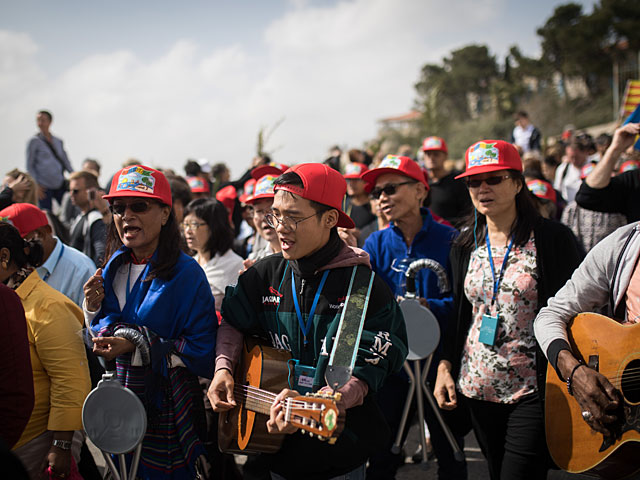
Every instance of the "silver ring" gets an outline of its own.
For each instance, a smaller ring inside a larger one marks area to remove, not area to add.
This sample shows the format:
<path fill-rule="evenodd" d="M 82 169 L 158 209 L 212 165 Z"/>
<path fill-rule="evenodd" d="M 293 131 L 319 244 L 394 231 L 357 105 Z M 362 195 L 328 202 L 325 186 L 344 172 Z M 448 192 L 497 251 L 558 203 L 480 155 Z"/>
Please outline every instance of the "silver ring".
<path fill-rule="evenodd" d="M 593 414 L 589 411 L 582 411 L 582 416 L 585 421 L 589 421 L 593 419 Z"/>

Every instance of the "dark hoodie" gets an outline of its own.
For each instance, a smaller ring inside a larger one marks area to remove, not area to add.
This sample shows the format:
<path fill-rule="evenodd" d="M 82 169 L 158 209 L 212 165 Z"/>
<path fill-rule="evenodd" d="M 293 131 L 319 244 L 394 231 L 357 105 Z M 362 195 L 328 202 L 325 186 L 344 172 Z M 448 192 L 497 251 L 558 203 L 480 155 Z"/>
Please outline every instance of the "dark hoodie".
<path fill-rule="evenodd" d="M 353 266 L 369 268 L 368 254 L 361 250 L 346 246 L 334 230 L 327 244 L 313 254 L 297 261 L 286 261 L 281 254 L 272 255 L 261 260 L 241 275 L 235 287 L 228 287 L 222 306 L 222 317 L 232 326 L 244 333 L 258 336 L 270 341 L 274 347 L 290 350 L 294 359 L 317 368 L 314 384 L 314 391 L 324 386 L 324 374 L 348 288 Z M 379 389 L 387 376 L 401 368 L 407 354 L 407 340 L 403 317 L 391 291 L 382 279 L 375 277 L 353 375 L 367 384 L 369 392 L 362 405 L 347 409 L 345 428 L 334 446 L 298 433 L 287 436 L 280 451 L 271 456 L 271 470 L 287 478 L 325 479 L 344 474 L 365 463 L 369 455 L 385 444 L 389 432 L 371 394 Z M 294 272 L 295 287 L 305 323 L 324 270 L 330 270 L 313 318 L 308 337 L 309 343 L 305 346 L 293 303 L 291 271 Z"/>

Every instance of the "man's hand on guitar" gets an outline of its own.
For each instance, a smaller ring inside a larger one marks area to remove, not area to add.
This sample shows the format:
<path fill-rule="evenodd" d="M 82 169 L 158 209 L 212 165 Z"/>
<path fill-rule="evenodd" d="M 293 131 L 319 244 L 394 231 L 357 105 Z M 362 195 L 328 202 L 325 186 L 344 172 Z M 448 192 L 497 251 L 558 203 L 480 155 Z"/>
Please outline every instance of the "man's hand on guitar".
<path fill-rule="evenodd" d="M 276 397 L 270 409 L 270 417 L 266 424 L 269 433 L 281 433 L 288 434 L 293 433 L 299 429 L 292 425 L 286 418 L 284 401 L 288 397 L 295 397 L 301 395 L 296 391 L 287 389 L 283 389 Z"/>
<path fill-rule="evenodd" d="M 571 382 L 573 395 L 583 411 L 591 413 L 591 419 L 583 418 L 593 429 L 607 436 L 612 435 L 607 425 L 614 422 L 618 419 L 613 413 L 620 404 L 619 394 L 606 377 L 584 364 L 575 370 Z M 558 356 L 558 368 L 565 378 L 569 375 L 578 362 L 568 350 L 562 350 Z"/>
<path fill-rule="evenodd" d="M 236 403 L 234 399 L 234 379 L 228 369 L 220 369 L 215 374 L 207 393 L 207 395 L 210 401 L 214 411 L 219 412 L 230 410 L 236 406 Z"/>

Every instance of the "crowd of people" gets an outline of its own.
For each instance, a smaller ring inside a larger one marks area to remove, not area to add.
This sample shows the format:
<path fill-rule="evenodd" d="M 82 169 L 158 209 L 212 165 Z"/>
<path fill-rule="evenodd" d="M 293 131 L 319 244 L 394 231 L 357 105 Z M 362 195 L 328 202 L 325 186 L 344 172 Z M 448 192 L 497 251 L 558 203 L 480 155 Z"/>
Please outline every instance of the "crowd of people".
<path fill-rule="evenodd" d="M 0 442 L 13 478 L 102 478 L 87 446 L 81 419 L 83 401 L 107 368 L 143 402 L 148 420 L 138 473 L 140 479 L 271 479 L 393 479 L 409 452 L 393 453 L 391 446 L 399 431 L 410 380 L 402 370 L 410 345 L 400 304 L 407 293 L 406 273 L 413 260 L 427 258 L 439 265 L 453 288 L 445 290 L 436 270 L 422 269 L 414 278 L 419 302 L 436 316 L 442 336 L 427 378 L 454 442 L 463 450 L 465 437 L 472 429 L 486 458 L 491 479 L 544 479 L 553 464 L 546 444 L 543 401 L 547 363 L 554 368 L 580 406 L 584 421 L 607 436 L 622 398 L 610 381 L 582 361 L 567 339 L 568 323 L 579 312 L 600 311 L 623 323 L 639 322 L 640 153 L 634 147 L 640 124 L 629 123 L 595 139 L 570 127 L 555 142 L 543 137 L 525 112 L 517 112 L 511 139 L 470 139 L 463 165 L 450 159 L 446 139 L 429 135 L 417 149 L 406 145 L 393 152 L 334 149 L 326 162 L 282 165 L 265 155 L 255 157 L 244 174 L 234 181 L 226 165 L 187 159 L 183 173 L 130 159 L 101 187 L 101 163 L 87 158 L 75 172 L 61 139 L 51 134 L 52 114 L 44 110 L 37 113 L 38 133 L 28 141 L 25 166 L 6 172 L 0 192 L 0 314 L 6 337 L 0 388 L 4 414 L 0 422 Z M 266 431 L 286 435 L 278 452 L 250 455 L 242 466 L 218 448 L 218 414 L 238 407 L 238 369 L 245 339 L 257 336 L 275 348 L 289 352 L 295 365 L 270 407 Z M 335 442 L 321 442 L 293 427 L 285 399 L 306 391 L 334 392 L 324 377 L 340 344 L 337 335 L 356 275 L 370 278 L 368 295 L 355 316 L 362 319 L 349 376 L 338 388 L 338 407 L 345 426 Z M 425 409 L 426 430 L 440 479 L 468 479 L 466 460 L 455 455 L 447 433 L 431 408 Z"/>

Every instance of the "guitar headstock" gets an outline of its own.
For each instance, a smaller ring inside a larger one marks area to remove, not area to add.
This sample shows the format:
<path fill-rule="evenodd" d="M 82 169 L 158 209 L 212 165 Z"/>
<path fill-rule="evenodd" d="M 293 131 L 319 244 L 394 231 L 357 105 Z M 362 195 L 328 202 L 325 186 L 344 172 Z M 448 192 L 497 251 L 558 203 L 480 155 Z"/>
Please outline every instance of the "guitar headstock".
<path fill-rule="evenodd" d="M 338 427 L 343 423 L 344 419 L 339 417 L 339 410 L 336 403 L 340 400 L 340 392 L 334 395 L 319 393 L 316 393 L 303 396 L 292 397 L 288 398 L 284 408 L 289 421 L 293 425 L 312 436 L 316 435 L 321 440 L 329 440 L 332 444 L 342 429 Z"/>

